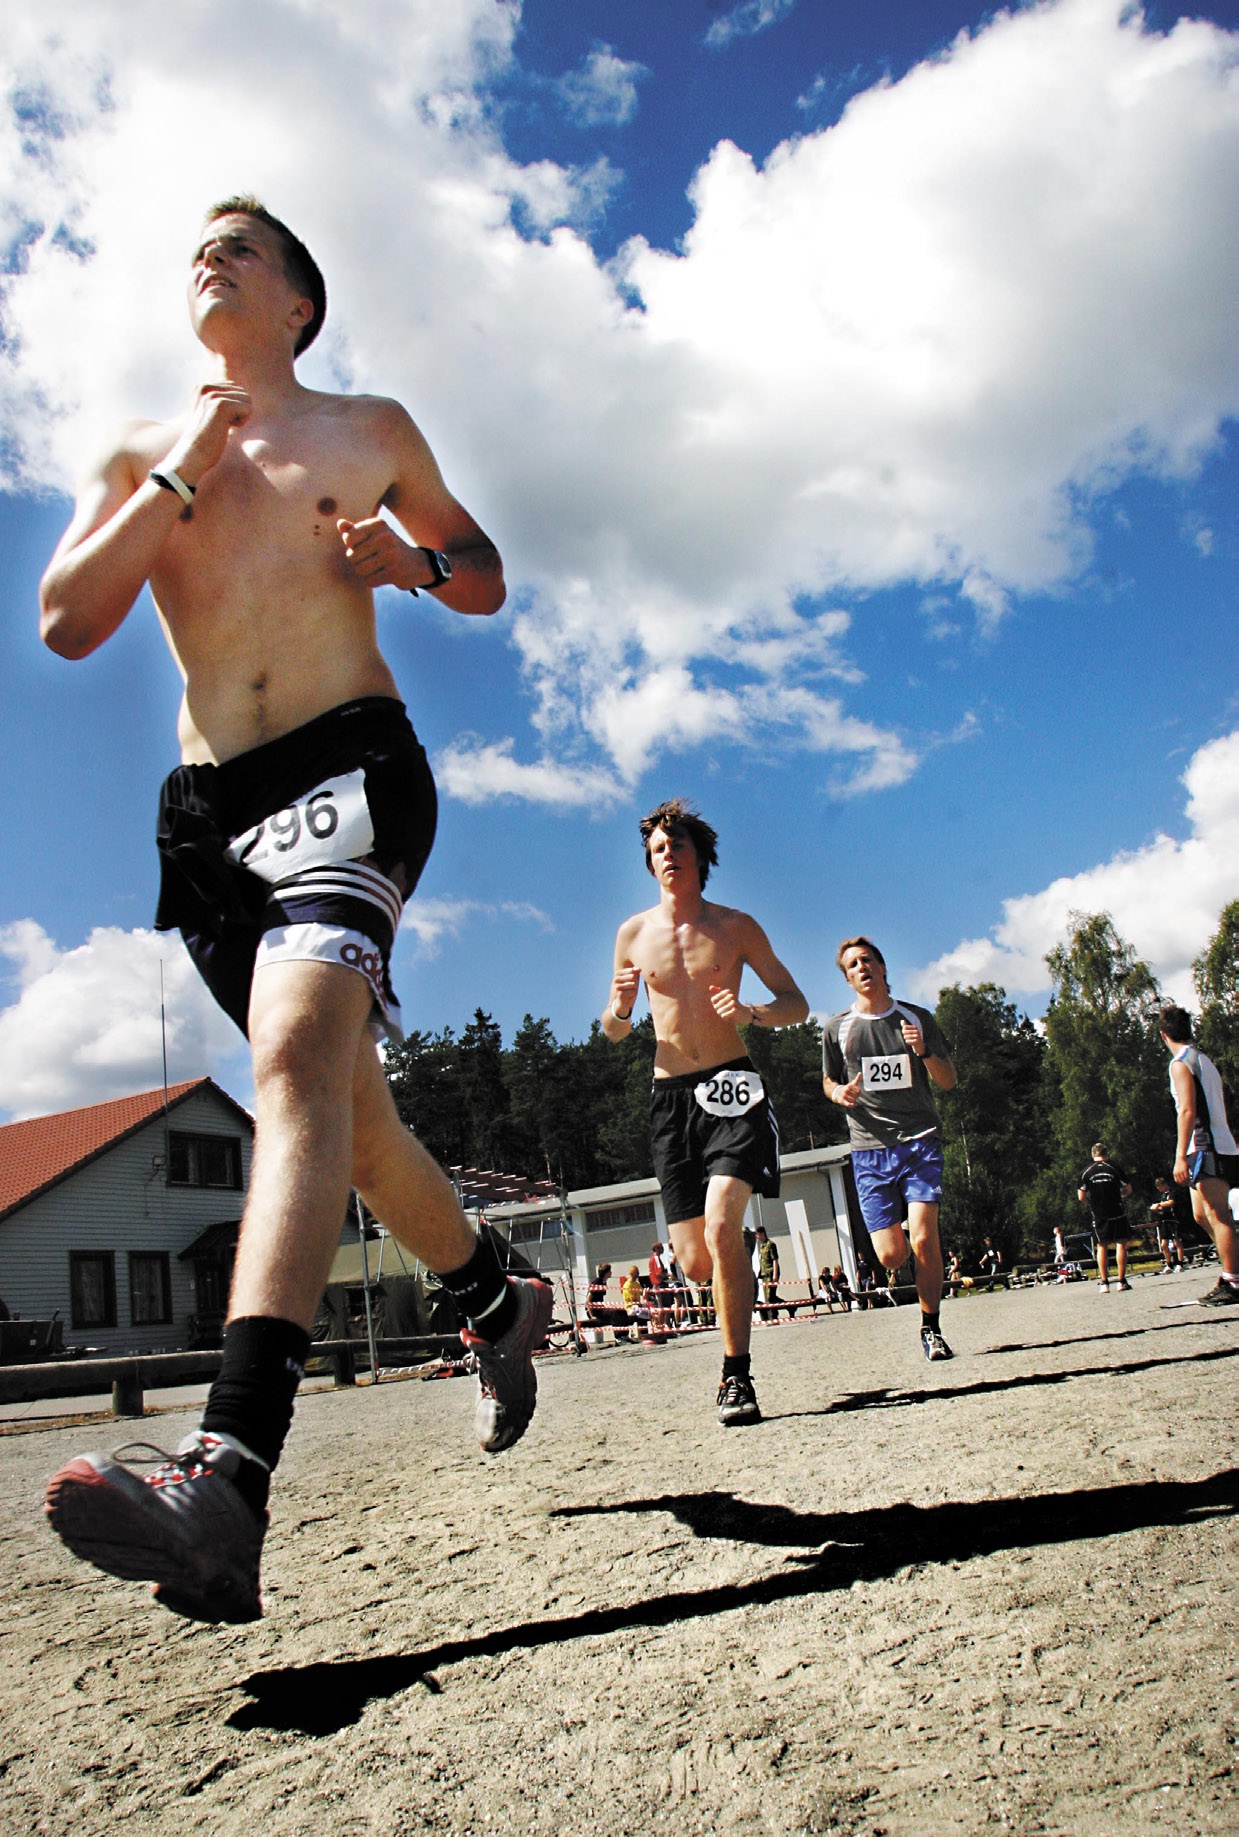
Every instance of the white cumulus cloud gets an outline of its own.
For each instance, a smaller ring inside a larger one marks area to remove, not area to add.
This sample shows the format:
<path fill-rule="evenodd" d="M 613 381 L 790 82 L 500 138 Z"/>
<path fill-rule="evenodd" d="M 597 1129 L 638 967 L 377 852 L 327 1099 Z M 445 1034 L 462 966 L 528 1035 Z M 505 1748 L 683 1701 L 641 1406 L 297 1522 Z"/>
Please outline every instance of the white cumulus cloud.
<path fill-rule="evenodd" d="M 21 920 L 0 928 L 0 955 L 10 966 L 7 979 L 17 987 L 17 999 L 0 1011 L 0 1108 L 16 1119 L 102 1101 L 160 1085 L 163 1074 L 160 970 L 162 965 L 169 1082 L 211 1074 L 227 1083 L 226 1062 L 244 1052 L 244 1041 L 207 993 L 178 938 L 147 931 L 97 927 L 82 945 L 62 950 L 34 920 Z"/>
<path fill-rule="evenodd" d="M 583 234 L 618 180 L 610 166 L 521 165 L 506 152 L 489 88 L 517 57 L 517 7 L 492 0 L 232 0 L 173 9 L 156 0 L 44 0 L 15 16 L 0 51 L 0 232 L 11 253 L 0 305 L 0 446 L 18 483 L 63 483 L 108 426 L 135 412 L 171 413 L 199 375 L 179 296 L 200 202 L 251 185 L 296 226 L 324 261 L 332 305 L 305 380 L 399 395 L 424 425 L 453 485 L 499 539 L 514 588 L 510 630 L 535 708 L 532 734 L 488 733 L 448 788 L 576 803 L 581 773 L 624 782 L 670 747 L 746 743 L 765 707 L 765 742 L 818 750 L 842 788 L 875 789 L 913 771 L 927 738 L 874 728 L 861 672 L 838 648 L 828 663 L 812 609 L 850 594 L 859 604 L 849 644 L 864 659 L 864 593 L 914 582 L 989 633 L 1023 594 L 1069 586 L 1087 566 L 1097 500 L 1133 472 L 1190 480 L 1239 408 L 1239 238 L 1239 36 L 1193 19 L 1155 32 L 1125 0 L 1054 0 L 1001 13 L 901 79 L 854 96 L 837 124 L 781 144 L 763 164 L 722 141 L 695 175 L 692 229 L 674 253 L 634 240 L 604 265 Z M 787 8 L 757 0 L 719 16 L 719 32 L 762 29 Z M 580 72 L 615 109 L 637 72 L 594 63 Z M 775 689 L 819 704 L 792 721 L 771 697 Z M 214 120 L 226 94 L 229 132 L 184 133 L 184 124 Z"/>
<path fill-rule="evenodd" d="M 1121 935 L 1151 967 L 1165 991 L 1190 1009 L 1195 1002 L 1190 965 L 1216 930 L 1221 909 L 1239 893 L 1239 734 L 1237 730 L 1198 749 L 1181 779 L 1188 793 L 1185 812 L 1189 833 L 1183 841 L 1161 833 L 1140 849 L 1125 851 L 1082 873 L 1057 879 L 1044 889 L 1005 900 L 1002 920 L 988 936 L 966 939 L 907 980 L 914 993 L 932 1001 L 943 986 L 995 982 L 1023 998 L 1049 992 L 1045 954 L 1066 936 L 1070 913 L 1108 911 Z"/>
<path fill-rule="evenodd" d="M 434 958 L 445 939 L 455 939 L 470 924 L 478 921 L 493 922 L 501 918 L 532 925 L 545 932 L 555 931 L 554 923 L 546 912 L 530 902 L 508 901 L 493 903 L 464 898 L 423 898 L 416 896 L 404 908 L 400 929 L 414 934 L 422 958 Z"/>
<path fill-rule="evenodd" d="M 711 24 L 705 36 L 705 42 L 710 48 L 723 49 L 738 38 L 755 35 L 784 18 L 794 7 L 796 0 L 740 0 Z"/>
<path fill-rule="evenodd" d="M 437 785 L 447 794 L 468 804 L 479 805 L 506 798 L 561 808 L 605 809 L 623 797 L 623 785 L 609 772 L 545 759 L 524 764 L 513 757 L 513 740 L 489 743 L 465 734 L 436 757 L 434 766 Z"/>
<path fill-rule="evenodd" d="M 636 61 L 622 58 L 609 46 L 602 44 L 589 53 L 578 70 L 568 73 L 557 81 L 556 88 L 572 118 L 585 126 L 623 126 L 635 116 L 638 106 L 638 82 L 649 74 L 647 67 Z"/>

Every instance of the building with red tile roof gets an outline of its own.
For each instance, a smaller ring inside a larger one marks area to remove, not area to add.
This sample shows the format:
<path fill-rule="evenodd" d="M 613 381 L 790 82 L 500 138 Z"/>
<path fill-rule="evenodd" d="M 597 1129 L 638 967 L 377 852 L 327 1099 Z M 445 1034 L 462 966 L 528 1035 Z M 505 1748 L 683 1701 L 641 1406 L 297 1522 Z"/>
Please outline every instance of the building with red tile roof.
<path fill-rule="evenodd" d="M 185 1258 L 212 1225 L 235 1227 L 243 1209 L 254 1127 L 249 1113 L 209 1078 L 204 1077 L 90 1106 L 0 1126 L 0 1296 L 10 1311 L 27 1319 L 61 1319 L 67 1341 L 113 1351 L 171 1350 L 189 1344 L 197 1316 L 222 1312 L 231 1257 Z"/>

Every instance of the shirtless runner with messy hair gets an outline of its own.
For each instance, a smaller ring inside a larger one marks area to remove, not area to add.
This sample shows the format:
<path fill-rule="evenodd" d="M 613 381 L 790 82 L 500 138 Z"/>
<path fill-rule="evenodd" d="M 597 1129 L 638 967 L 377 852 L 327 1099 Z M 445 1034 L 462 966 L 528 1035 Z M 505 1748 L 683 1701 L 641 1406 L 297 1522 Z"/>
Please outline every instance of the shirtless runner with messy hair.
<path fill-rule="evenodd" d="M 600 1025 L 614 1043 L 627 1037 L 642 982 L 648 997 L 657 1042 L 651 1103 L 651 1135 L 666 1227 L 675 1256 L 690 1282 L 710 1284 L 725 1353 L 716 1407 L 722 1424 L 735 1427 L 762 1420 L 749 1364 L 755 1279 L 743 1236 L 743 1221 L 752 1194 L 777 1197 L 780 1177 L 777 1124 L 761 1079 L 747 1055 L 739 1028 L 754 1025 L 773 1028 L 800 1023 L 809 1015 L 807 1002 L 755 918 L 702 897 L 711 866 L 717 864 L 717 832 L 679 798 L 663 802 L 639 823 L 647 868 L 659 885 L 659 903 L 623 922 L 616 940 L 611 991 Z M 748 966 L 773 996 L 762 1004 L 740 999 L 741 978 Z"/>

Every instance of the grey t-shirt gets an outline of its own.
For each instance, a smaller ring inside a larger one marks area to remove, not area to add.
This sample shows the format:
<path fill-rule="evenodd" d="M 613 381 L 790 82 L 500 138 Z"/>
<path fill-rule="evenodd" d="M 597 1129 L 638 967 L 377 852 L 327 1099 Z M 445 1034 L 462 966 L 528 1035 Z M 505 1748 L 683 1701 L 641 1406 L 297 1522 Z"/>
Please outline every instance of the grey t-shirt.
<path fill-rule="evenodd" d="M 926 1055 L 949 1058 L 948 1048 L 933 1014 L 918 1005 L 895 1000 L 883 1016 L 862 1014 L 854 1007 L 832 1016 L 823 1029 L 823 1063 L 825 1076 L 835 1083 L 847 1083 L 863 1072 L 862 1095 L 855 1109 L 847 1109 L 850 1143 L 853 1149 L 885 1148 L 924 1137 L 938 1129 L 939 1119 L 925 1066 L 906 1044 L 900 1027 L 904 1019 L 914 1022 L 922 1031 Z"/>

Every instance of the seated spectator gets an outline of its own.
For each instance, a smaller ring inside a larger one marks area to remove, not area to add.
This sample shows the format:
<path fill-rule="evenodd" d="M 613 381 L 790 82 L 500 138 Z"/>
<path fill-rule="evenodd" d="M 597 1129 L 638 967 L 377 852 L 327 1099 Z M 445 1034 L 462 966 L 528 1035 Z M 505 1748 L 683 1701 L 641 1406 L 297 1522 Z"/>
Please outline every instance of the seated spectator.
<path fill-rule="evenodd" d="M 650 1312 L 645 1300 L 646 1286 L 642 1281 L 637 1265 L 633 1264 L 621 1286 L 621 1297 L 629 1318 L 643 1327 L 648 1325 Z"/>
<path fill-rule="evenodd" d="M 856 1294 L 849 1283 L 841 1265 L 835 1265 L 829 1276 L 829 1289 L 833 1296 L 839 1300 L 845 1311 L 850 1311 L 857 1298 Z"/>
<path fill-rule="evenodd" d="M 610 1263 L 599 1264 L 596 1274 L 588 1285 L 586 1297 L 586 1315 L 591 1324 L 598 1327 L 609 1326 L 626 1329 L 630 1326 L 627 1309 L 607 1304 L 606 1297 L 613 1269 Z M 631 1335 L 625 1332 L 623 1337 L 627 1338 Z"/>

